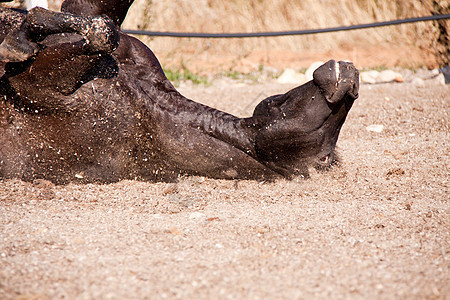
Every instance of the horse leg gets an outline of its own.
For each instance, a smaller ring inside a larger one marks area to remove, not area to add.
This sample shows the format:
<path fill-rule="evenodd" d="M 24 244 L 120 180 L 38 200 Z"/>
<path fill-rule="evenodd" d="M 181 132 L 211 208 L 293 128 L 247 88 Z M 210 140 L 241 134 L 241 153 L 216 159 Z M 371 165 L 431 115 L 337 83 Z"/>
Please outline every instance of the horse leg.
<path fill-rule="evenodd" d="M 25 61 L 40 51 L 39 43 L 49 35 L 61 33 L 75 33 L 81 35 L 84 39 L 86 46 L 84 49 L 85 53 L 110 53 L 117 48 L 119 41 L 119 34 L 114 24 L 109 18 L 101 16 L 92 17 L 88 16 L 78 16 L 67 13 L 59 13 L 36 7 L 29 11 L 24 21 L 21 26 L 12 30 L 4 39 L 0 45 L 0 61 L 7 62 L 14 62 Z"/>
<path fill-rule="evenodd" d="M 76 104 L 74 97 L 64 97 L 71 94 L 75 91 L 85 82 L 96 75 L 89 75 L 98 70 L 98 65 L 102 65 L 106 63 L 110 64 L 110 70 L 112 73 L 117 72 L 115 62 L 105 56 L 93 55 L 80 55 L 84 47 L 82 42 L 72 44 L 66 43 L 46 48 L 39 53 L 33 63 L 27 66 L 26 70 L 8 78 L 9 83 L 14 90 L 15 94 L 20 95 L 20 101 L 14 101 L 21 107 L 27 107 L 34 111 L 44 111 L 74 109 Z"/>
<path fill-rule="evenodd" d="M 56 109 L 62 109 L 73 108 L 73 98 L 64 96 L 71 94 L 85 82 L 97 77 L 111 77 L 117 74 L 117 64 L 109 54 L 118 46 L 119 34 L 113 23 L 106 17 L 77 16 L 65 13 L 56 13 L 40 8 L 35 8 L 28 13 L 24 22 L 9 33 L 0 45 L 0 61 L 3 61 L 5 71 L 2 80 L 8 93 L 15 104 L 31 111 L 48 111 Z"/>

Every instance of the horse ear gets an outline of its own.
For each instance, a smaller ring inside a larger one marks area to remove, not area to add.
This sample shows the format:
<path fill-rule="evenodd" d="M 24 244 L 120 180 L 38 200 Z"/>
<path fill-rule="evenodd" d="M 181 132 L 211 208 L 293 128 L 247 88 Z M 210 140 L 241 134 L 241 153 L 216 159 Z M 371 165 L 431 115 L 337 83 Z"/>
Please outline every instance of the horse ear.
<path fill-rule="evenodd" d="M 134 0 L 65 0 L 61 6 L 61 11 L 74 14 L 88 16 L 105 15 L 109 17 L 116 25 L 116 26 L 120 26 L 124 20 L 128 11 Z"/>

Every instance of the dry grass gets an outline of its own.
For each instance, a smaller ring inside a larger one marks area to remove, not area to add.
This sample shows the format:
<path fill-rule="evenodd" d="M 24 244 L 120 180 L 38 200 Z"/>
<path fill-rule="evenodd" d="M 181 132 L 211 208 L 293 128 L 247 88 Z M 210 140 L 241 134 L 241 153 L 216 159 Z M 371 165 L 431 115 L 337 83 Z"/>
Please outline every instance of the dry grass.
<path fill-rule="evenodd" d="M 137 0 L 130 12 L 134 17 L 126 21 L 123 28 L 138 28 L 159 31 L 212 32 L 244 32 L 275 31 L 301 29 L 322 28 L 373 22 L 420 15 L 425 11 L 422 5 L 418 5 L 419 1 L 375 1 L 361 1 L 343 0 L 338 2 L 326 0 L 319 1 L 309 0 L 301 1 L 279 0 L 246 0 L 226 1 L 222 0 L 162 1 Z M 320 50 L 326 50 L 349 44 L 359 43 L 363 44 L 370 43 L 390 42 L 401 43 L 414 43 L 427 29 L 426 23 L 396 27 L 391 27 L 362 31 L 341 32 L 332 34 L 312 35 L 301 37 L 287 37 L 260 39 L 226 40 L 218 40 L 208 46 L 208 41 L 202 40 L 155 39 L 152 44 L 157 45 L 161 44 L 171 49 L 178 47 L 184 43 L 192 48 L 225 50 L 240 53 L 246 53 L 256 48 L 287 49 L 300 51 L 305 49 Z"/>
<path fill-rule="evenodd" d="M 319 1 L 309 0 L 301 1 L 279 0 L 237 0 L 233 1 L 215 0 L 201 0 L 183 1 L 137 0 L 128 14 L 134 16 L 127 19 L 123 27 L 129 29 L 136 28 L 159 31 L 200 32 L 250 32 L 292 30 L 333 27 L 412 17 L 431 14 L 431 0 L 422 1 L 416 0 L 412 1 L 400 0 L 393 1 L 383 0 L 378 1 L 368 0 L 345 0 L 337 1 L 323 0 Z M 170 62 L 186 63 L 186 55 L 197 56 L 206 53 L 210 55 L 221 54 L 230 55 L 239 59 L 251 56 L 254 52 L 263 52 L 262 56 L 271 56 L 275 51 L 284 50 L 299 53 L 311 51 L 325 52 L 340 49 L 349 50 L 355 47 L 382 46 L 387 48 L 403 46 L 410 48 L 423 49 L 431 53 L 430 42 L 435 39 L 436 32 L 431 21 L 407 25 L 393 26 L 373 29 L 294 37 L 263 38 L 251 39 L 225 39 L 213 40 L 201 39 L 143 38 L 158 54 Z M 403 65 L 408 66 L 407 61 L 402 61 Z M 448 3 L 441 3 L 444 8 Z"/>
<path fill-rule="evenodd" d="M 216 71 L 232 69 L 241 71 L 257 69 L 259 64 L 275 66 L 281 68 L 289 66 L 298 68 L 307 67 L 310 62 L 316 60 L 327 60 L 331 57 L 355 61 L 361 67 L 387 66 L 416 67 L 425 66 L 431 68 L 438 66 L 436 61 L 438 31 L 431 21 L 418 23 L 362 30 L 292 37 L 232 39 L 193 39 L 140 37 L 157 55 L 165 67 L 180 69 L 183 65 L 195 71 Z M 122 28 L 129 29 L 142 29 L 156 31 L 195 32 L 251 32 L 293 30 L 323 28 L 366 23 L 427 15 L 433 13 L 449 13 L 450 0 L 343 0 L 338 1 L 324 0 L 304 0 L 300 1 L 282 0 L 192 0 L 188 1 L 176 0 L 136 0 L 131 9 Z M 57 10 L 62 0 L 49 0 L 51 9 Z M 443 21 L 449 33 L 450 20 Z M 436 4 L 441 7 L 441 11 L 436 12 Z"/>

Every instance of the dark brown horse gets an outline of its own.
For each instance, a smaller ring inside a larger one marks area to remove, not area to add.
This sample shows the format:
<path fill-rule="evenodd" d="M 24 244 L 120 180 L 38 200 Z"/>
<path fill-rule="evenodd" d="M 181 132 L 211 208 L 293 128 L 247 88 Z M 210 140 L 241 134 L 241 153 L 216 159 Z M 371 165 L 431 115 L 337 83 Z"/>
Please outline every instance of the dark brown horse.
<path fill-rule="evenodd" d="M 28 180 L 43 178 L 60 184 L 72 181 L 93 182 L 112 182 L 122 179 L 160 180 L 171 181 L 184 174 L 198 175 L 216 178 L 269 179 L 299 175 L 307 176 L 309 166 L 327 167 L 335 161 L 335 147 L 341 127 L 358 93 L 358 72 L 351 63 L 330 61 L 315 71 L 313 80 L 284 94 L 267 98 L 258 105 L 250 118 L 240 118 L 192 101 L 182 96 L 166 78 L 158 61 L 150 49 L 138 40 L 121 32 L 119 28 L 133 0 L 66 0 L 62 5 L 62 14 L 35 7 L 29 12 L 4 8 L 0 10 L 0 177 Z"/>

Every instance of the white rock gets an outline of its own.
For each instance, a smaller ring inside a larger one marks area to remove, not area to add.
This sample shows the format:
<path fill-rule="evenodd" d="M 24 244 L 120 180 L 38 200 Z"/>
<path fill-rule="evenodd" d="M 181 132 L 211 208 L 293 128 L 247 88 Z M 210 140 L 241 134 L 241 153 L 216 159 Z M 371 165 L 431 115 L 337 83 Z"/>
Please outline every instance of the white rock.
<path fill-rule="evenodd" d="M 35 7 L 41 7 L 47 9 L 48 9 L 48 4 L 47 0 L 26 0 L 26 6 L 28 10 L 29 10 Z"/>
<path fill-rule="evenodd" d="M 370 70 L 372 71 L 368 71 L 362 72 L 360 74 L 360 80 L 362 83 L 366 83 L 371 84 L 377 83 L 377 79 L 379 75 L 379 72 L 375 70 Z"/>
<path fill-rule="evenodd" d="M 383 125 L 373 124 L 374 125 L 370 125 L 366 127 L 366 130 L 370 132 L 375 132 L 380 133 L 384 130 L 384 126 Z"/>
<path fill-rule="evenodd" d="M 401 74 L 397 72 L 390 70 L 385 70 L 381 72 L 380 73 L 377 79 L 377 82 L 391 82 L 395 81 L 402 82 L 403 80 L 403 78 Z"/>
<path fill-rule="evenodd" d="M 402 82 L 404 81 L 403 77 L 400 73 L 390 70 L 385 70 L 381 72 L 379 72 L 375 70 L 370 70 L 372 71 L 368 71 L 362 72 L 360 74 L 360 81 L 363 83 L 367 83 L 372 84 L 377 83 L 394 82 Z"/>
<path fill-rule="evenodd" d="M 310 66 L 305 72 L 306 80 L 309 81 L 313 79 L 313 74 L 315 70 L 319 67 L 325 63 L 321 61 L 316 61 L 318 62 L 313 62 Z"/>
<path fill-rule="evenodd" d="M 189 219 L 199 220 L 206 219 L 206 215 L 204 213 L 198 212 L 193 212 L 189 215 Z"/>
<path fill-rule="evenodd" d="M 284 71 L 281 75 L 277 80 L 278 83 L 285 84 L 301 84 L 305 82 L 306 82 L 304 74 L 295 71 L 295 70 L 288 68 L 284 70 Z"/>
<path fill-rule="evenodd" d="M 422 79 L 417 77 L 413 79 L 412 82 L 413 85 L 422 87 L 425 86 L 425 81 Z"/>
<path fill-rule="evenodd" d="M 439 69 L 434 69 L 431 71 L 431 75 L 434 76 L 435 76 L 439 75 L 440 71 L 439 73 Z"/>
<path fill-rule="evenodd" d="M 440 73 L 436 78 L 435 80 L 439 83 L 438 84 L 445 86 L 446 84 L 445 77 L 443 73 Z"/>

